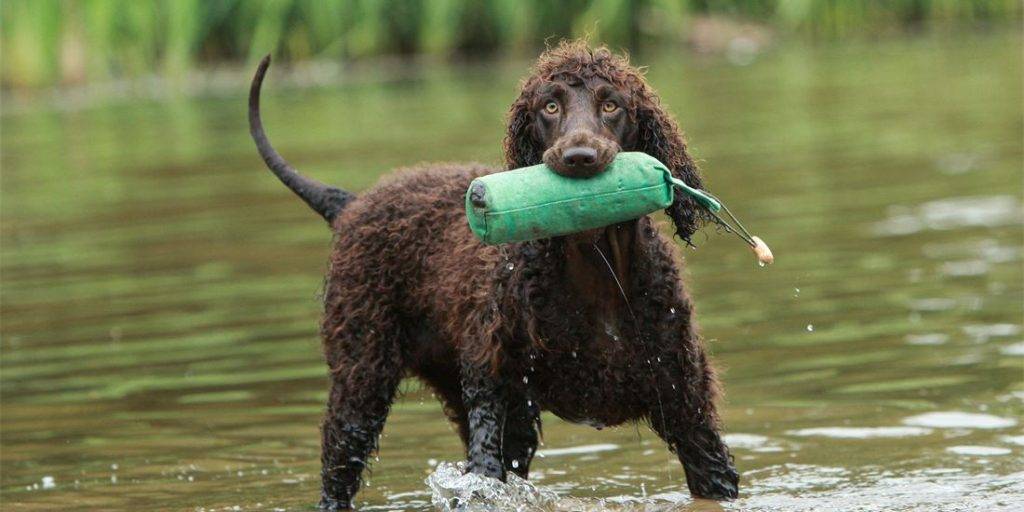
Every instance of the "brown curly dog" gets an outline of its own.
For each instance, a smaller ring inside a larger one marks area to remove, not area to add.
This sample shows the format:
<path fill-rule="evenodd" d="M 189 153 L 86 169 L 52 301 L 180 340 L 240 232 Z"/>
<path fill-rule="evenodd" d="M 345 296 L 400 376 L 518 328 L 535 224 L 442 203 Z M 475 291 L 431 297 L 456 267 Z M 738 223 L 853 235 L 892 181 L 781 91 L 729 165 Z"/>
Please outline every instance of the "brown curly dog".
<path fill-rule="evenodd" d="M 259 118 L 259 91 L 270 57 L 262 61 L 253 82 L 249 101 L 251 134 L 270 169 L 329 223 L 336 237 L 325 289 L 321 336 L 332 382 L 322 429 L 322 510 L 349 509 L 370 455 L 374 451 L 399 384 L 405 376 L 416 376 L 436 391 L 467 449 L 467 471 L 501 479 L 510 471 L 526 478 L 537 447 L 541 411 L 547 410 L 566 420 L 601 427 L 641 420 L 647 422 L 681 460 L 692 495 L 727 500 L 737 496 L 738 475 L 720 434 L 715 402 L 720 388 L 693 319 L 693 309 L 673 254 L 677 244 L 659 234 L 648 217 L 573 235 L 498 246 L 485 246 L 470 232 L 464 210 L 464 195 L 472 178 L 499 170 L 476 164 L 425 165 L 406 170 L 357 197 L 299 175 L 270 147 Z M 620 149 L 646 152 L 667 164 L 674 174 L 696 188 L 703 184 L 678 128 L 639 71 L 604 47 L 592 49 L 582 42 L 565 42 L 543 53 L 510 110 L 504 146 L 507 168 L 547 163 L 559 173 L 583 177 L 600 173 Z M 682 193 L 666 211 L 679 237 L 687 241 L 706 219 L 701 209 Z"/>

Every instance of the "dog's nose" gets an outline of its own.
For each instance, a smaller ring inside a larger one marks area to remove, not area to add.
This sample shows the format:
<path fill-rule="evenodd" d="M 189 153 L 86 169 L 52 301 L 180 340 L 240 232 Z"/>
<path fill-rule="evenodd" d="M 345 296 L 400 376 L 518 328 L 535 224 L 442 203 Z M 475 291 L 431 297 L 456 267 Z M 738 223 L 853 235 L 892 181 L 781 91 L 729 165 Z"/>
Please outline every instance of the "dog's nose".
<path fill-rule="evenodd" d="M 563 153 L 562 158 L 564 165 L 574 168 L 583 169 L 593 167 L 597 159 L 597 150 L 589 147 L 581 146 L 577 146 L 566 149 Z"/>

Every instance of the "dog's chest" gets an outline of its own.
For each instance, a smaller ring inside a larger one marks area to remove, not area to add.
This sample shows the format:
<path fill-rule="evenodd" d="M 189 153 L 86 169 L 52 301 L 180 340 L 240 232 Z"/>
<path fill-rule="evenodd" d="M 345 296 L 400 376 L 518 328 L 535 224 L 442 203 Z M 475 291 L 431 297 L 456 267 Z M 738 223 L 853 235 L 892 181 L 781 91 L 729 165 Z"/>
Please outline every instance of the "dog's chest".
<path fill-rule="evenodd" d="M 540 350 L 533 353 L 525 375 L 528 387 L 542 409 L 548 410 L 565 419 L 598 427 L 614 425 L 638 418 L 646 409 L 645 404 L 653 374 L 643 354 L 643 347 L 616 322 L 599 322 L 587 332 L 562 337 L 550 343 L 547 350 Z"/>

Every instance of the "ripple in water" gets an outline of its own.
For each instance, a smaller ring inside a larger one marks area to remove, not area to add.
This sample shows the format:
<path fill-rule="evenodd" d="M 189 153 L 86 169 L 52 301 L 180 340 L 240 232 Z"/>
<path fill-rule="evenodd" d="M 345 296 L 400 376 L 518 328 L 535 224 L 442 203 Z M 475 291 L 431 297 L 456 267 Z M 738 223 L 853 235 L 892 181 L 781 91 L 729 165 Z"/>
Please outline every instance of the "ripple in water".
<path fill-rule="evenodd" d="M 926 202 L 914 208 L 900 206 L 891 208 L 887 219 L 876 224 L 875 233 L 884 236 L 896 236 L 913 234 L 925 230 L 948 230 L 975 227 L 989 227 L 1013 224 L 1021 219 L 1021 207 L 1016 197 L 1008 195 L 992 196 L 958 197 Z"/>
<path fill-rule="evenodd" d="M 959 412 L 957 411 L 946 411 L 942 412 L 932 412 L 906 418 L 902 421 L 905 425 L 936 428 L 957 428 L 994 429 L 1007 428 L 1017 424 L 1016 420 L 987 414 Z"/>
<path fill-rule="evenodd" d="M 1021 446 L 1024 446 L 1024 435 L 1020 435 L 1018 436 L 1005 436 L 1001 437 L 1002 441 L 1007 443 L 1014 444 Z"/>
<path fill-rule="evenodd" d="M 899 438 L 931 434 L 932 429 L 923 427 L 907 426 L 901 427 L 830 427 L 812 428 L 787 431 L 791 435 L 805 437 L 817 436 L 841 439 Z"/>
<path fill-rule="evenodd" d="M 948 341 L 949 337 L 948 335 L 940 333 L 929 333 L 927 334 L 911 334 L 904 337 L 907 344 L 914 345 L 940 345 L 944 344 Z"/>
<path fill-rule="evenodd" d="M 733 449 L 754 449 L 763 447 L 768 445 L 770 441 L 768 437 L 754 434 L 736 433 L 724 434 L 723 439 L 728 446 Z"/>
<path fill-rule="evenodd" d="M 946 448 L 946 451 L 959 455 L 978 456 L 997 456 L 1006 455 L 1012 453 L 1012 450 L 1007 448 L 986 446 L 964 445 L 959 445 Z"/>
<path fill-rule="evenodd" d="M 606 451 L 610 451 L 619 449 L 620 445 L 607 443 L 605 444 L 600 444 L 584 445 L 572 447 L 539 450 L 536 454 L 540 457 L 550 457 L 566 455 L 588 454 Z"/>
<path fill-rule="evenodd" d="M 983 343 L 992 338 L 1014 336 L 1020 333 L 1021 329 L 1019 325 L 1006 323 L 998 323 L 994 324 L 979 324 L 967 325 L 962 328 L 965 334 L 971 337 L 976 343 Z"/>
<path fill-rule="evenodd" d="M 1024 342 L 1018 342 L 1004 347 L 999 350 L 1003 355 L 1014 356 L 1024 356 Z"/>
<path fill-rule="evenodd" d="M 747 474 L 753 481 L 743 492 L 746 496 L 724 508 L 749 512 L 816 512 L 824 510 L 873 512 L 910 511 L 1016 511 L 1023 510 L 1020 497 L 1024 495 L 1024 473 L 1005 475 L 967 475 L 954 468 L 936 468 L 927 470 L 906 472 L 883 471 L 869 475 L 852 474 L 840 468 L 787 464 Z"/>

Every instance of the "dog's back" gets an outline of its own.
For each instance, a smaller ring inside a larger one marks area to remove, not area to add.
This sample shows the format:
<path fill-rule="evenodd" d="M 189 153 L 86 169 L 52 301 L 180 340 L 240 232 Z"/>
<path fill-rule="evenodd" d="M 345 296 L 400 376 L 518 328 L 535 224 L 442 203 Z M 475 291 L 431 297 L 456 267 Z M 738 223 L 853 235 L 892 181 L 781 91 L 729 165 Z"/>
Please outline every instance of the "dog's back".
<path fill-rule="evenodd" d="M 406 320 L 407 340 L 423 339 L 423 330 L 429 330 L 431 335 L 443 337 L 448 344 L 458 344 L 466 314 L 479 306 L 478 301 L 486 300 L 491 294 L 491 273 L 500 257 L 497 247 L 482 244 L 469 230 L 464 209 L 465 190 L 474 178 L 498 170 L 479 164 L 427 164 L 400 169 L 351 201 L 331 223 L 336 234 L 326 286 L 325 327 L 329 330 L 334 316 L 340 322 L 352 306 L 351 289 L 364 287 L 374 292 L 378 300 L 386 295 L 392 313 Z M 403 344 L 403 350 L 417 351 L 424 348 L 409 342 Z M 410 357 L 418 363 L 423 362 L 419 357 Z"/>

